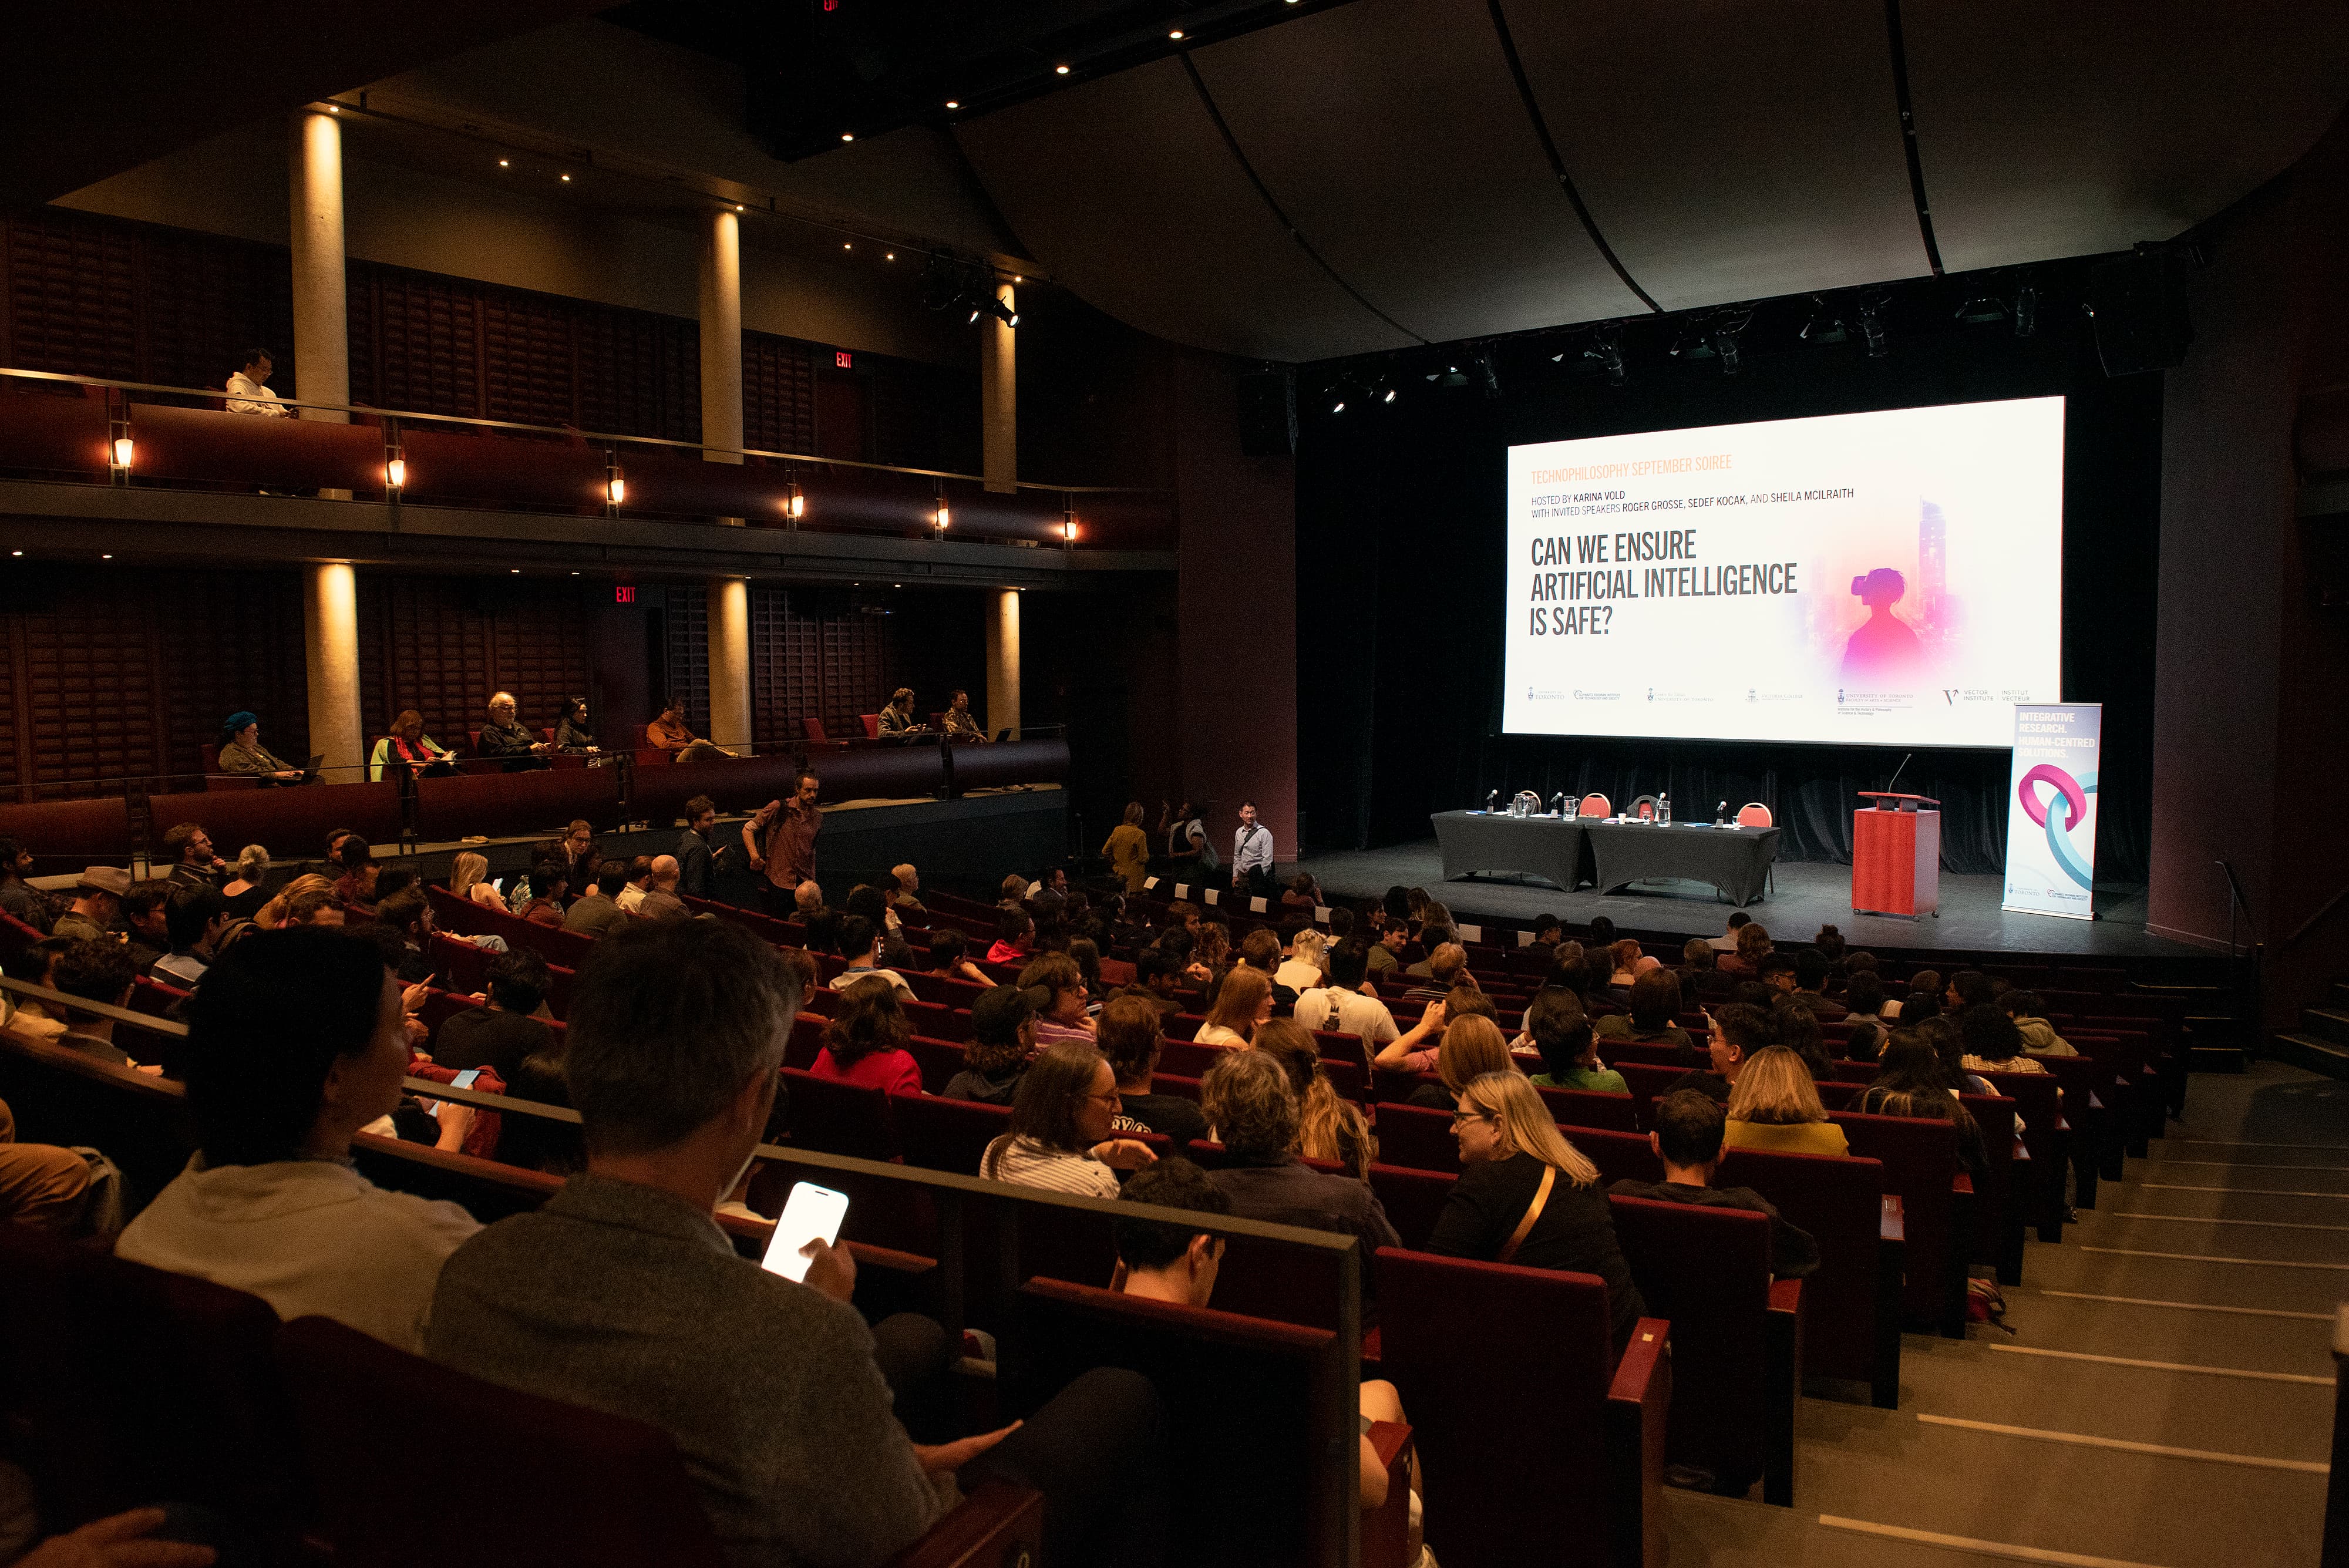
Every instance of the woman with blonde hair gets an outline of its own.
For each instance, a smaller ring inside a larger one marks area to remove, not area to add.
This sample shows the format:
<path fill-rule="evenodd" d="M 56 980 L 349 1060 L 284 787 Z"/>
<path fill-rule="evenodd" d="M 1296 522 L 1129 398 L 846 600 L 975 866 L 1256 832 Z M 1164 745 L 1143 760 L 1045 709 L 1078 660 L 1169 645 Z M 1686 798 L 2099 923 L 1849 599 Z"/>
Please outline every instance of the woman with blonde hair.
<path fill-rule="evenodd" d="M 1216 1002 L 1194 1039 L 1199 1045 L 1248 1045 L 1258 1026 L 1271 1018 L 1273 1002 L 1271 977 L 1251 967 L 1240 967 L 1226 975 L 1217 993 Z"/>
<path fill-rule="evenodd" d="M 1102 847 L 1102 853 L 1110 861 L 1112 873 L 1121 878 L 1129 895 L 1142 892 L 1146 882 L 1149 854 L 1148 838 L 1142 826 L 1145 810 L 1138 800 L 1128 804 L 1121 825 L 1112 831 Z"/>
<path fill-rule="evenodd" d="M 264 930 L 275 929 L 285 923 L 290 908 L 295 901 L 313 893 L 324 893 L 333 897 L 335 884 L 326 877 L 316 874 L 307 874 L 292 879 L 274 897 L 261 906 L 253 918 L 253 924 Z"/>
<path fill-rule="evenodd" d="M 1328 943 L 1324 933 L 1308 925 L 1295 930 L 1288 942 L 1290 956 L 1274 971 L 1274 983 L 1299 992 L 1326 985 L 1326 956 Z"/>
<path fill-rule="evenodd" d="M 1407 1103 L 1426 1108 L 1448 1109 L 1466 1085 L 1478 1076 L 1490 1073 L 1515 1073 L 1516 1069 L 1503 1032 L 1492 1016 L 1471 1012 L 1449 1017 L 1435 1055 L 1434 1070 L 1443 1082 L 1433 1085 L 1422 1084 L 1413 1090 Z"/>
<path fill-rule="evenodd" d="M 1757 1051 L 1743 1064 L 1731 1088 L 1723 1146 L 1842 1157 L 1850 1153 L 1843 1128 L 1831 1121 L 1816 1090 L 1810 1070 L 1795 1052 L 1779 1044 Z"/>
<path fill-rule="evenodd" d="M 454 857 L 450 882 L 450 891 L 457 897 L 505 912 L 505 901 L 488 879 L 488 863 L 485 856 L 473 851 L 462 851 Z"/>
<path fill-rule="evenodd" d="M 241 919 L 251 919 L 268 897 L 264 887 L 272 859 L 265 846 L 255 844 L 243 846 L 236 860 L 233 878 L 222 889 L 230 916 Z"/>
<path fill-rule="evenodd" d="M 1299 1152 L 1307 1158 L 1337 1161 L 1344 1166 L 1348 1174 L 1363 1179 L 1377 1157 L 1378 1144 L 1359 1107 L 1340 1097 L 1323 1068 L 1309 1032 L 1291 1019 L 1273 1019 L 1258 1026 L 1252 1042 L 1253 1048 L 1274 1057 L 1287 1075 L 1299 1103 Z"/>
<path fill-rule="evenodd" d="M 1619 1358 L 1645 1306 L 1617 1242 L 1609 1201 L 1594 1164 L 1564 1137 L 1536 1090 L 1514 1071 L 1482 1074 L 1466 1083 L 1457 1095 L 1454 1126 L 1463 1172 L 1424 1249 L 1437 1255 L 1597 1275 L 1607 1284 L 1615 1351 Z"/>

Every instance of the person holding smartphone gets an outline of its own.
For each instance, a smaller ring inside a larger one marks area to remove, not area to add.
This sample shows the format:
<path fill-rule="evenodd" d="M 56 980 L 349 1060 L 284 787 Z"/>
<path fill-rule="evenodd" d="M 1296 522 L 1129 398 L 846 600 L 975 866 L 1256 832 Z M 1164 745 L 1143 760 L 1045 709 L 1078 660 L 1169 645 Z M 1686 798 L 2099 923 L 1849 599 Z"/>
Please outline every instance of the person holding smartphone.
<path fill-rule="evenodd" d="M 936 1323 L 903 1314 L 869 1326 L 852 1303 L 857 1268 L 848 1250 L 810 1237 L 803 1284 L 739 1256 L 712 1215 L 747 1171 L 766 1128 L 802 986 L 777 950 L 731 923 L 695 920 L 635 926 L 599 940 L 576 974 L 564 1072 L 586 1150 L 586 1167 L 536 1210 L 502 1220 L 458 1250 L 442 1271 L 426 1337 L 433 1359 L 507 1386 L 654 1423 L 672 1437 L 730 1560 L 880 1566 L 929 1531 L 964 1490 L 999 1474 L 1045 1492 L 1045 1561 L 1156 1564 L 1165 1542 L 1159 1406 L 1146 1378 L 1103 1367 L 1078 1378 L 1024 1422 L 989 1433 L 916 1443 L 896 1412 L 931 1403 L 908 1397 L 944 1372 L 950 1347 Z"/>

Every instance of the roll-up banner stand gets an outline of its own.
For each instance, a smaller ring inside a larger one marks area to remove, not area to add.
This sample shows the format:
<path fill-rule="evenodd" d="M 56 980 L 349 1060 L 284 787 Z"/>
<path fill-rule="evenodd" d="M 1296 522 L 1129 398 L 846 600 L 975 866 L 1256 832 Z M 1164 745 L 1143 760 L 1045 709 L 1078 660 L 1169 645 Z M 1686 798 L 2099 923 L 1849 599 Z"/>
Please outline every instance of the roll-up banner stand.
<path fill-rule="evenodd" d="M 2100 703 L 2016 705 L 2002 909 L 2092 919 L 2101 718 Z"/>

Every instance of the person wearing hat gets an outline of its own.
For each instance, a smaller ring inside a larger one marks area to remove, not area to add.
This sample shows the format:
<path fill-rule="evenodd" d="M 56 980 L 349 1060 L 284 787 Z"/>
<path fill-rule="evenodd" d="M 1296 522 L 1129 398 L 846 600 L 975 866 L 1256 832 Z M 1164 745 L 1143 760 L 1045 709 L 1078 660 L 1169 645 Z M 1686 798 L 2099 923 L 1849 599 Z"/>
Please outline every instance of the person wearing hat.
<path fill-rule="evenodd" d="M 132 881 L 127 871 L 110 867 L 89 867 L 81 874 L 75 889 L 76 897 L 67 912 L 57 919 L 53 935 L 82 940 L 115 941 L 113 929 L 120 915 L 121 900 L 131 890 Z"/>
<path fill-rule="evenodd" d="M 302 781 L 303 771 L 285 762 L 263 747 L 259 741 L 257 715 L 249 711 L 238 711 L 225 720 L 218 753 L 218 765 L 222 772 L 258 777 L 274 783 L 291 784 Z"/>

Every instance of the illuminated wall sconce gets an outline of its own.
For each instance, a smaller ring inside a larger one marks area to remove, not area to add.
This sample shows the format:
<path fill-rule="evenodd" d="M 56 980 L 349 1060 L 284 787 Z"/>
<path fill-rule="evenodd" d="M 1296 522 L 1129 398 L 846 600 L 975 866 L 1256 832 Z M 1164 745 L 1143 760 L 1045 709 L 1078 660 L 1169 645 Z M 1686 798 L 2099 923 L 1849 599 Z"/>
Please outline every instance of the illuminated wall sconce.
<path fill-rule="evenodd" d="M 1073 543 L 1078 536 L 1078 524 L 1072 512 L 1064 513 L 1062 530 L 1063 540 Z"/>
<path fill-rule="evenodd" d="M 791 485 L 789 493 L 783 504 L 785 515 L 795 522 L 801 519 L 805 515 L 806 500 L 802 488 L 795 483 Z"/>
<path fill-rule="evenodd" d="M 403 459 L 395 458 L 388 461 L 386 465 L 385 475 L 387 489 L 397 490 L 403 488 L 405 481 L 405 464 Z"/>
<path fill-rule="evenodd" d="M 935 517 L 936 526 L 943 531 L 951 525 L 950 507 L 942 500 L 937 506 Z"/>
<path fill-rule="evenodd" d="M 114 439 L 111 444 L 111 463 L 116 469 L 128 470 L 133 465 L 134 443 L 131 438 L 126 436 Z"/>
<path fill-rule="evenodd" d="M 610 504 L 616 506 L 625 504 L 626 490 L 625 479 L 616 475 L 607 480 L 607 497 Z"/>

